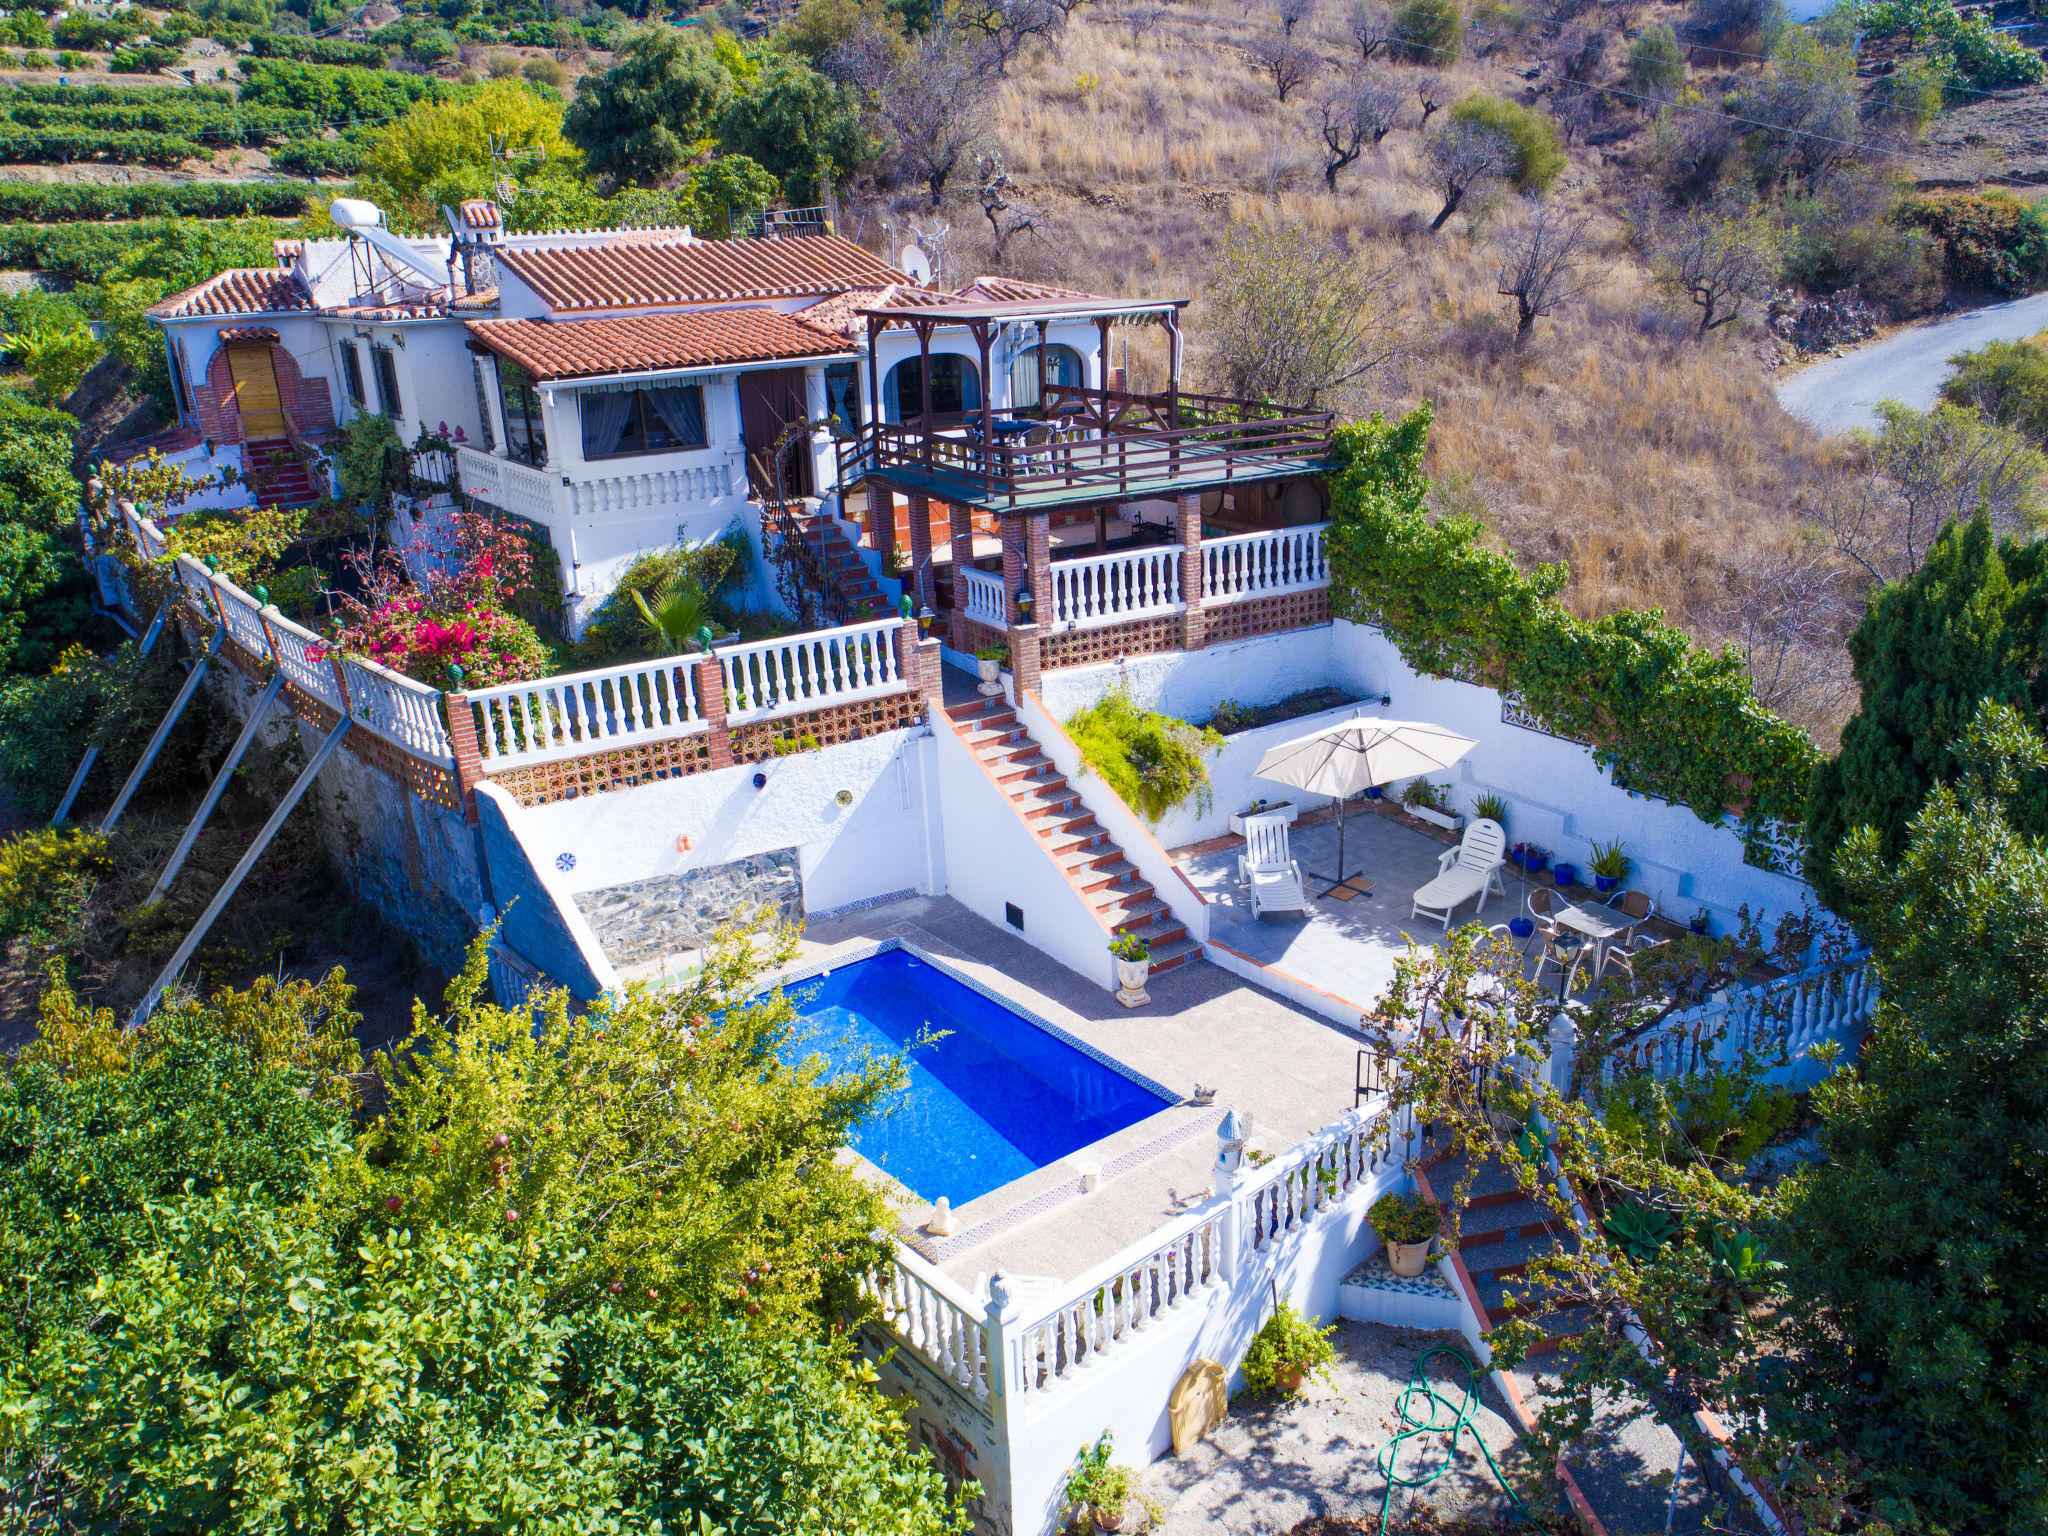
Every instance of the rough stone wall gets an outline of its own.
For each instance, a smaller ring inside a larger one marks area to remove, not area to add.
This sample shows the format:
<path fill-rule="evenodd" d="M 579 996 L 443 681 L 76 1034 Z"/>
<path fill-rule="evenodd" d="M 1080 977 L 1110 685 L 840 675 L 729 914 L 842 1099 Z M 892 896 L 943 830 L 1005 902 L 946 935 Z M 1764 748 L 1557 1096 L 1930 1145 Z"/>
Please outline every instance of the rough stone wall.
<path fill-rule="evenodd" d="M 344 749 L 331 757 L 294 815 L 315 814 L 323 847 L 343 872 L 356 896 L 414 939 L 428 958 L 446 970 L 458 969 L 478 928 L 477 915 L 486 900 L 473 837 L 460 812 L 429 803 L 362 758 Z M 231 668 L 217 666 L 208 676 L 213 698 L 246 720 L 260 689 Z M 268 748 L 281 744 L 297 724 L 306 752 L 317 750 L 325 734 L 298 720 L 281 701 L 271 709 L 258 738 Z"/>
<path fill-rule="evenodd" d="M 578 893 L 574 899 L 595 932 L 607 958 L 618 968 L 706 946 L 717 929 L 745 911 L 765 907 L 786 921 L 802 919 L 804 906 L 797 847 L 787 847 L 750 855 L 734 861 Z"/>

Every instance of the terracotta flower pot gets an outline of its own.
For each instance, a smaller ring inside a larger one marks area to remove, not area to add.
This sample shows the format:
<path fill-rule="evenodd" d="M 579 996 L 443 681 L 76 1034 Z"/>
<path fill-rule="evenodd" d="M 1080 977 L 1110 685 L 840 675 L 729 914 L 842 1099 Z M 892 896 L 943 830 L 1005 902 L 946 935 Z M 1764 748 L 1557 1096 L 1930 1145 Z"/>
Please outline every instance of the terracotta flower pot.
<path fill-rule="evenodd" d="M 1125 1515 L 1125 1505 L 1120 1503 L 1113 1507 L 1090 1505 L 1090 1518 L 1096 1530 L 1106 1532 L 1117 1532 L 1123 1530 Z"/>
<path fill-rule="evenodd" d="M 1276 1379 L 1277 1384 L 1289 1394 L 1299 1391 L 1308 1374 L 1308 1367 L 1296 1364 L 1281 1372 Z"/>
<path fill-rule="evenodd" d="M 1387 1248 L 1389 1265 L 1395 1275 L 1406 1278 L 1415 1278 L 1421 1276 L 1427 1268 L 1433 1238 L 1417 1244 L 1406 1244 L 1387 1241 Z"/>

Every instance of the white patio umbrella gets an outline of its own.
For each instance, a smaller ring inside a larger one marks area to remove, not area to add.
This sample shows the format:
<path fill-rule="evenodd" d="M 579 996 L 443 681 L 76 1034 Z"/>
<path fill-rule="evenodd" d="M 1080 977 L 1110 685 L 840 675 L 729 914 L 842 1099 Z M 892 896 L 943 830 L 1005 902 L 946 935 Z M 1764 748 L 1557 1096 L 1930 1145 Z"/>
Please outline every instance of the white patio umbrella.
<path fill-rule="evenodd" d="M 1347 800 L 1367 787 L 1438 771 L 1457 762 L 1478 743 L 1474 740 L 1434 724 L 1360 717 L 1330 725 L 1317 732 L 1276 745 L 1263 753 L 1255 775 L 1303 790 L 1337 797 L 1340 808 L 1340 836 L 1336 883 L 1345 881 L 1344 844 Z"/>

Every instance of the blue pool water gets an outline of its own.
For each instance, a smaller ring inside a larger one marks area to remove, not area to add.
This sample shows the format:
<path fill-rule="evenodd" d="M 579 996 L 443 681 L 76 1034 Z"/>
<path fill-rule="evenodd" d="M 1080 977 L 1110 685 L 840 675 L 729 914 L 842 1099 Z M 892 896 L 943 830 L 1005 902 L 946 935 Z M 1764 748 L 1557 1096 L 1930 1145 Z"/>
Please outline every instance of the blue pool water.
<path fill-rule="evenodd" d="M 856 1150 L 927 1201 L 946 1196 L 956 1207 L 1150 1116 L 1172 1102 L 900 948 L 848 964 L 817 980 L 791 984 L 805 1021 L 790 1055 L 796 1060 L 822 1053 L 835 1068 L 857 1068 L 864 1054 L 904 1055 L 909 1064 L 909 1082 L 880 1116 L 859 1128 L 851 1141 Z M 912 1043 L 927 1032 L 944 1038 L 912 1049 Z"/>

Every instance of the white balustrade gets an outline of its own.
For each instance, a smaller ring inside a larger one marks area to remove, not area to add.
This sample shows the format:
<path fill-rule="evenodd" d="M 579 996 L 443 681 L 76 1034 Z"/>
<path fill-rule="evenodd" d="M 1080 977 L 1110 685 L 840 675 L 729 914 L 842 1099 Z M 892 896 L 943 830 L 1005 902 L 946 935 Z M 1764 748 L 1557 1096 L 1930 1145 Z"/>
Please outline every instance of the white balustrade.
<path fill-rule="evenodd" d="M 1238 1197 L 1246 1209 L 1244 1239 L 1249 1247 L 1257 1251 L 1312 1223 L 1325 1208 L 1341 1200 L 1394 1162 L 1393 1153 L 1374 1144 L 1375 1105 L 1356 1110 L 1275 1162 L 1259 1169 L 1239 1186 Z"/>
<path fill-rule="evenodd" d="M 214 587 L 230 638 L 246 653 L 260 660 L 270 658 L 270 645 L 264 630 L 259 605 L 255 598 L 225 578 L 215 578 Z"/>
<path fill-rule="evenodd" d="M 683 504 L 704 503 L 733 495 L 731 467 L 724 462 L 696 466 L 646 469 L 628 473 L 573 480 L 567 491 L 573 513 L 583 516 L 597 516 L 645 511 Z"/>
<path fill-rule="evenodd" d="M 1747 1051 L 1768 1067 L 1795 1063 L 1824 1041 L 1847 1039 L 1870 1018 L 1877 999 L 1867 951 L 1837 963 L 1825 963 L 1760 985 L 1733 990 L 1704 1005 L 1676 1013 L 1603 1064 L 1602 1075 L 1609 1079 L 1629 1071 L 1648 1071 L 1660 1079 L 1678 1077 L 1734 1061 Z"/>
<path fill-rule="evenodd" d="M 1058 626 L 1092 627 L 1181 610 L 1179 546 L 1169 546 L 1052 562 L 1050 569 L 1053 623 Z"/>
<path fill-rule="evenodd" d="M 468 494 L 528 520 L 547 525 L 554 519 L 559 478 L 547 471 L 467 447 L 457 449 L 460 485 Z"/>
<path fill-rule="evenodd" d="M 1050 1309 L 1038 1309 L 1028 1322 L 1005 1328 L 1005 1343 L 1011 1355 L 1010 1380 L 1019 1396 L 1041 1395 L 1069 1382 L 1174 1311 L 1225 1281 L 1226 1205 L 1214 1202 L 1156 1233 L 1147 1246 L 1086 1274 L 1066 1291 L 1063 1299 Z"/>
<path fill-rule="evenodd" d="M 955 573 L 960 585 L 959 595 L 963 614 L 966 618 L 998 630 L 1008 628 L 1003 579 L 999 573 L 991 573 L 969 567 Z"/>
<path fill-rule="evenodd" d="M 1331 524 L 1322 523 L 1300 527 L 1251 533 L 1204 541 L 1200 547 L 1203 602 L 1225 603 L 1329 586 L 1326 534 Z"/>
<path fill-rule="evenodd" d="M 738 722 L 782 715 L 894 692 L 905 686 L 897 661 L 896 635 L 903 621 L 890 619 L 728 648 L 717 653 L 726 679 L 728 720 Z"/>
<path fill-rule="evenodd" d="M 175 561 L 174 568 L 183 596 L 185 608 L 210 630 L 220 622 L 219 615 L 214 606 L 211 593 L 213 578 L 206 568 L 190 557 L 181 555 Z"/>
<path fill-rule="evenodd" d="M 992 1395 L 986 1320 L 977 1313 L 974 1299 L 940 1271 L 898 1244 L 888 1265 L 868 1277 L 865 1288 L 876 1303 L 882 1318 L 929 1367 L 984 1401 Z"/>
<path fill-rule="evenodd" d="M 394 672 L 366 658 L 344 655 L 338 657 L 342 668 L 350 716 L 417 755 L 453 765 L 453 751 L 440 710 L 441 691 Z"/>
<path fill-rule="evenodd" d="M 337 678 L 331 664 L 331 650 L 314 635 L 286 619 L 273 608 L 265 612 L 273 643 L 275 660 L 288 682 L 339 711 L 343 703 Z"/>
<path fill-rule="evenodd" d="M 695 658 L 681 656 L 470 690 L 467 695 L 476 712 L 480 757 L 487 768 L 506 768 L 549 757 L 574 756 L 622 743 L 638 744 L 687 735 L 707 728 L 694 680 Z"/>

